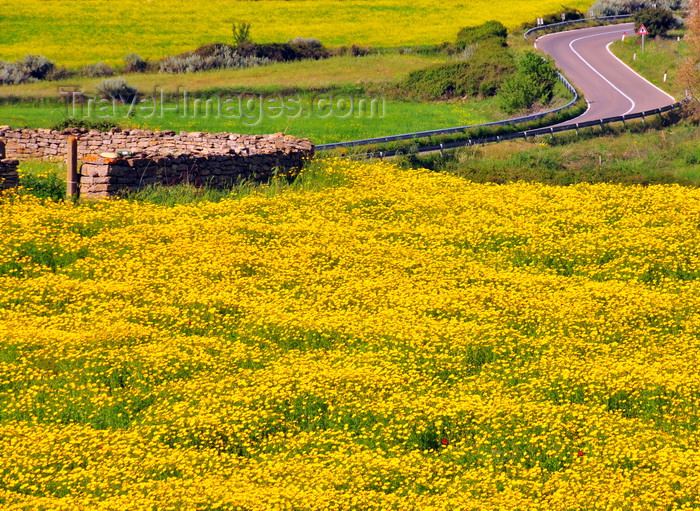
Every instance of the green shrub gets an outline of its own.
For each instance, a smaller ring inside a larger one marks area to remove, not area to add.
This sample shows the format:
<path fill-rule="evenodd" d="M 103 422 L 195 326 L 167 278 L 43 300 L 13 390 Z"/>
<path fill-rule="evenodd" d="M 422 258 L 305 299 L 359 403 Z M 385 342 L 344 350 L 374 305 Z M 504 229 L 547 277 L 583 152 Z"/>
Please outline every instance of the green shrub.
<path fill-rule="evenodd" d="M 501 109 L 508 113 L 512 113 L 532 107 L 537 102 L 545 104 L 551 100 L 557 79 L 556 70 L 551 62 L 532 52 L 527 52 L 518 59 L 518 72 L 507 80 L 502 86 L 499 96 L 499 102 Z"/>
<path fill-rule="evenodd" d="M 106 132 L 112 129 L 121 127 L 118 123 L 110 121 L 99 121 L 88 119 L 80 119 L 68 118 L 52 125 L 49 129 L 60 131 L 73 128 L 78 128 L 88 130 L 97 130 Z"/>
<path fill-rule="evenodd" d="M 455 45 L 457 50 L 461 50 L 471 45 L 486 42 L 502 46 L 506 46 L 507 31 L 506 27 L 497 21 L 488 21 L 481 25 L 474 27 L 468 27 L 461 29 L 457 36 L 456 44 Z"/>
<path fill-rule="evenodd" d="M 487 59 L 473 57 L 467 61 L 437 66 L 412 72 L 402 84 L 402 88 L 413 96 L 425 99 L 444 99 L 467 96 L 473 97 L 478 96 L 487 97 L 495 94 L 507 76 L 511 76 L 515 69 L 512 57 L 506 53 L 497 61 L 491 61 Z"/>
<path fill-rule="evenodd" d="M 526 52 L 518 59 L 518 72 L 531 78 L 534 83 L 533 93 L 535 100 L 544 104 L 550 101 L 552 97 L 554 87 L 557 81 L 557 74 L 556 69 L 552 62 L 543 58 L 539 55 L 533 52 Z"/>
<path fill-rule="evenodd" d="M 668 31 L 673 29 L 678 26 L 677 22 L 671 11 L 661 8 L 645 8 L 635 13 L 634 18 L 635 24 L 637 31 L 642 24 L 647 28 L 650 37 L 665 36 Z"/>
<path fill-rule="evenodd" d="M 536 85 L 533 81 L 530 76 L 521 73 L 517 73 L 504 83 L 502 87 L 498 98 L 500 107 L 504 112 L 511 114 L 529 108 L 534 104 L 536 100 L 532 90 Z"/>
<path fill-rule="evenodd" d="M 60 200 L 65 198 L 66 190 L 66 185 L 55 168 L 47 169 L 43 168 L 45 164 L 36 169 L 30 168 L 28 171 L 24 169 L 24 164 L 20 169 L 20 179 L 21 193 L 33 195 L 40 198 L 47 199 Z"/>
<path fill-rule="evenodd" d="M 409 95 L 423 99 L 433 99 L 469 96 L 493 96 L 507 78 L 515 72 L 515 62 L 506 45 L 507 31 L 503 25 L 492 20 L 480 26 L 461 29 L 455 48 L 462 51 L 463 61 L 435 66 L 410 73 L 399 87 Z"/>
<path fill-rule="evenodd" d="M 250 23 L 244 22 L 238 22 L 234 21 L 232 24 L 232 30 L 233 42 L 237 45 L 251 40 L 250 31 L 251 26 Z"/>

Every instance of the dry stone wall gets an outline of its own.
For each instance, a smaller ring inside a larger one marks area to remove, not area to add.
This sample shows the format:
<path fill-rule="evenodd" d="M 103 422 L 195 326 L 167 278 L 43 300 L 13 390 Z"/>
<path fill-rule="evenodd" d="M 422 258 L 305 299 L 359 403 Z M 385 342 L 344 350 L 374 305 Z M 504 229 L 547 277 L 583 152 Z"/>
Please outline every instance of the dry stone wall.
<path fill-rule="evenodd" d="M 18 160 L 5 158 L 5 145 L 1 139 L 0 141 L 0 191 L 19 186 L 19 180 L 18 167 L 19 163 Z"/>
<path fill-rule="evenodd" d="M 168 186 L 180 183 L 189 183 L 199 186 L 207 186 L 217 188 L 227 188 L 244 180 L 267 181 L 277 172 L 285 173 L 302 166 L 304 157 L 311 156 L 309 152 L 299 151 L 284 155 L 275 154 L 248 156 L 229 154 L 215 155 L 173 154 L 157 156 L 150 156 L 145 153 L 116 158 L 96 156 L 86 156 L 80 168 L 80 196 L 93 199 L 117 195 L 127 191 L 136 191 L 155 184 Z"/>
<path fill-rule="evenodd" d="M 0 140 L 5 140 L 7 157 L 18 159 L 29 158 L 51 160 L 62 160 L 66 157 L 68 137 L 75 136 L 78 140 L 78 155 L 83 156 L 104 152 L 126 151 L 157 155 L 179 153 L 206 154 L 233 154 L 245 156 L 252 156 L 260 154 L 287 154 L 300 151 L 308 152 L 313 150 L 313 146 L 308 139 L 299 139 L 281 134 L 267 135 L 245 135 L 226 133 L 213 134 L 200 132 L 153 131 L 136 129 L 130 130 L 114 129 L 108 132 L 75 128 L 60 131 L 45 129 L 13 129 L 8 126 L 0 126 Z"/>
<path fill-rule="evenodd" d="M 303 165 L 304 160 L 313 156 L 314 148 L 310 141 L 280 134 L 268 135 L 244 135 L 225 133 L 182 132 L 114 129 L 108 132 L 80 129 L 70 129 L 59 131 L 44 129 L 13 129 L 8 126 L 0 126 L 0 140 L 5 142 L 7 156 L 14 160 L 28 158 L 60 161 L 66 157 L 69 137 L 77 137 L 78 156 L 84 160 L 80 170 L 80 195 L 90 198 L 109 196 L 128 190 L 136 190 L 156 183 L 167 185 L 183 182 L 219 187 L 226 187 L 244 180 L 265 181 L 278 171 L 287 172 Z M 124 155 L 117 158 L 98 156 L 103 153 L 120 153 Z"/>
<path fill-rule="evenodd" d="M 0 191 L 19 186 L 19 176 L 18 171 L 19 161 L 14 159 L 3 159 L 0 155 Z"/>

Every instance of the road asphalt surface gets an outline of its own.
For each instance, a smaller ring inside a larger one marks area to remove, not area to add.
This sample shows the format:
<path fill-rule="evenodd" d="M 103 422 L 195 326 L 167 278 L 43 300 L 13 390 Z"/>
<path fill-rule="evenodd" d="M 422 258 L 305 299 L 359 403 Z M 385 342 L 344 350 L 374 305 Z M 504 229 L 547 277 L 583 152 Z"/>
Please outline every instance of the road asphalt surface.
<path fill-rule="evenodd" d="M 565 74 L 572 84 L 582 92 L 588 103 L 588 110 L 581 116 L 560 124 L 565 125 L 641 112 L 658 108 L 673 104 L 676 100 L 637 74 L 610 52 L 609 45 L 622 38 L 624 32 L 627 38 L 635 35 L 634 23 L 621 24 L 548 34 L 537 39 L 536 46 L 554 59 L 558 68 Z"/>

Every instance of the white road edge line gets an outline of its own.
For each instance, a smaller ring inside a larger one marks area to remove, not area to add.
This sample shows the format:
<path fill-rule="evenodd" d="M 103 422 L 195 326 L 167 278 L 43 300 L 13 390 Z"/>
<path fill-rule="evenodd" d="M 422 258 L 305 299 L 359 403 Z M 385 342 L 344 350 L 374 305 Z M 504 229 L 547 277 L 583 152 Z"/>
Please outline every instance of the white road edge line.
<path fill-rule="evenodd" d="M 598 37 L 615 33 L 627 32 L 625 30 L 606 32 L 602 34 L 597 34 L 585 36 L 573 40 L 569 43 L 569 47 L 574 54 L 601 78 L 630 102 L 632 106 L 628 111 L 623 114 L 624 115 L 628 114 L 634 110 L 636 106 L 636 104 L 633 99 L 628 96 L 611 82 L 587 61 L 573 48 L 573 44 L 581 40 L 594 37 Z"/>
<path fill-rule="evenodd" d="M 607 51 L 617 60 L 623 65 L 640 78 L 656 89 L 667 96 L 676 103 L 676 99 L 665 91 L 660 88 L 638 73 L 619 58 L 610 50 L 610 46 L 617 41 L 611 41 L 606 47 Z"/>

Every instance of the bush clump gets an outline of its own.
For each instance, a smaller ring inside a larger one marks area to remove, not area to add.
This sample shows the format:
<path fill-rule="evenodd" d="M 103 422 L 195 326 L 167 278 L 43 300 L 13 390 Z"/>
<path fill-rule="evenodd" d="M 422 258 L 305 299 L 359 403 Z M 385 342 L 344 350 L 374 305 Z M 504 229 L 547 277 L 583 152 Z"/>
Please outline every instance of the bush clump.
<path fill-rule="evenodd" d="M 372 53 L 372 47 L 366 46 L 350 45 L 352 46 L 341 46 L 334 49 L 329 53 L 335 56 L 346 56 L 359 57 L 368 55 Z"/>
<path fill-rule="evenodd" d="M 56 68 L 55 63 L 43 56 L 31 55 L 27 55 L 21 60 L 15 63 L 0 61 L 0 84 L 7 85 L 19 84 L 31 82 L 35 82 L 46 79 Z"/>
<path fill-rule="evenodd" d="M 512 57 L 507 53 L 502 55 L 499 61 L 491 61 L 481 58 L 473 58 L 466 61 L 448 64 L 417 71 L 411 73 L 402 84 L 403 89 L 423 99 L 448 99 L 456 97 L 475 96 L 486 97 L 495 95 L 505 78 L 513 73 L 515 68 Z"/>
<path fill-rule="evenodd" d="M 56 66 L 48 73 L 44 79 L 50 81 L 64 80 L 75 77 L 77 73 L 73 70 L 63 66 Z"/>
<path fill-rule="evenodd" d="M 124 68 L 125 72 L 130 73 L 138 73 L 146 71 L 149 64 L 136 53 L 128 53 L 124 58 Z"/>
<path fill-rule="evenodd" d="M 117 78 L 109 78 L 102 80 L 99 84 L 95 86 L 96 91 L 105 99 L 118 99 L 122 101 L 130 102 L 138 96 L 138 90 L 134 87 L 129 85 L 124 78 L 119 77 Z"/>
<path fill-rule="evenodd" d="M 494 96 L 505 80 L 516 71 L 515 62 L 506 45 L 507 30 L 499 22 L 489 21 L 482 25 L 461 30 L 454 48 L 461 51 L 462 61 L 428 68 L 412 72 L 399 86 L 406 94 L 423 99 L 444 99 L 467 96 Z"/>
<path fill-rule="evenodd" d="M 20 193 L 23 195 L 32 195 L 36 197 L 44 199 L 61 200 L 65 198 L 66 188 L 66 184 L 61 178 L 57 170 L 55 169 L 42 172 L 25 172 L 21 167 L 19 171 L 20 181 Z"/>
<path fill-rule="evenodd" d="M 266 65 L 273 62 L 283 62 L 310 59 L 318 60 L 329 57 L 331 53 L 317 39 L 299 37 L 284 43 L 274 43 L 258 44 L 247 39 L 236 45 L 231 45 L 223 43 L 215 43 L 202 46 L 193 51 L 162 59 L 157 65 L 160 73 L 172 73 L 176 74 L 203 71 L 214 69 L 234 69 Z M 357 54 L 363 53 L 359 48 Z"/>
<path fill-rule="evenodd" d="M 330 54 L 328 50 L 321 44 L 317 40 L 309 38 L 298 38 L 286 43 L 273 43 L 259 44 L 248 41 L 241 44 L 235 47 L 237 52 L 242 55 L 251 57 L 264 58 L 274 62 L 282 62 L 311 59 L 317 60 L 327 58 Z"/>
<path fill-rule="evenodd" d="M 535 103 L 546 104 L 551 100 L 557 78 L 556 69 L 552 63 L 533 52 L 527 52 L 519 58 L 517 64 L 518 70 L 516 74 L 504 82 L 498 97 L 501 109 L 510 114 L 532 107 Z"/>
<path fill-rule="evenodd" d="M 86 77 L 108 77 L 114 75 L 114 71 L 110 66 L 100 62 L 93 64 L 89 64 L 85 66 L 80 70 L 79 75 Z"/>
<path fill-rule="evenodd" d="M 455 46 L 457 50 L 462 50 L 468 46 L 483 43 L 499 45 L 505 47 L 508 33 L 506 27 L 498 21 L 488 21 L 483 24 L 476 27 L 468 27 L 461 29 L 458 34 Z"/>
<path fill-rule="evenodd" d="M 189 73 L 217 69 L 235 69 L 259 66 L 269 64 L 270 60 L 265 57 L 251 56 L 244 55 L 240 53 L 230 45 L 222 44 L 214 44 L 204 46 L 193 52 L 189 52 L 178 56 L 168 57 L 160 61 L 159 70 L 162 73 L 171 73 L 176 74 Z"/>
<path fill-rule="evenodd" d="M 592 5 L 591 10 L 596 16 L 604 16 L 625 15 L 632 14 L 640 10 L 648 8 L 660 8 L 670 10 L 687 10 L 689 7 L 689 0 L 598 0 Z"/>
<path fill-rule="evenodd" d="M 11 85 L 23 83 L 27 82 L 27 77 L 19 68 L 16 64 L 10 62 L 0 61 L 0 85 Z"/>
<path fill-rule="evenodd" d="M 638 30 L 642 24 L 647 28 L 650 37 L 665 36 L 668 31 L 678 27 L 678 24 L 672 12 L 663 8 L 646 8 L 636 12 L 634 18 L 636 30 Z"/>
<path fill-rule="evenodd" d="M 56 67 L 54 62 L 48 60 L 45 56 L 31 55 L 27 55 L 18 64 L 24 73 L 28 74 L 29 80 L 27 81 L 39 81 L 45 79 Z"/>
<path fill-rule="evenodd" d="M 60 131 L 71 129 L 96 130 L 106 132 L 115 129 L 122 129 L 121 125 L 115 122 L 106 120 L 78 119 L 72 118 L 67 118 L 52 125 L 49 129 Z"/>

